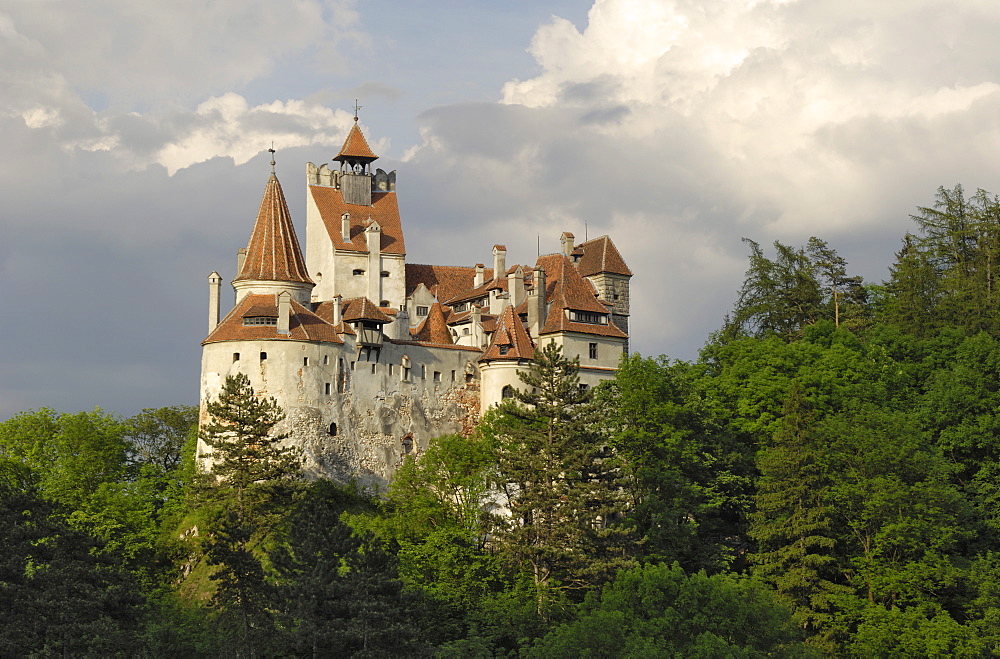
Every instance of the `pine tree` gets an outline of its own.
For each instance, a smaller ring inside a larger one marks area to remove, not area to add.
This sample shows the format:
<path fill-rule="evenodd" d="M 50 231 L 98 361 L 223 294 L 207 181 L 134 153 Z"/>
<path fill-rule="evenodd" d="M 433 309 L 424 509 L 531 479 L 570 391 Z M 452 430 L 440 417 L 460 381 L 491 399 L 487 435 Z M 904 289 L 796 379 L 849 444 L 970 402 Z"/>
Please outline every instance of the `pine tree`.
<path fill-rule="evenodd" d="M 266 485 L 271 482 L 291 479 L 298 476 L 300 467 L 298 452 L 294 447 L 283 447 L 279 444 L 288 435 L 271 432 L 286 417 L 274 398 L 261 398 L 256 395 L 246 375 L 240 373 L 226 378 L 222 391 L 217 400 L 207 403 L 207 411 L 213 421 L 202 428 L 201 438 L 213 450 L 205 456 L 211 459 L 211 472 L 220 480 L 222 485 L 235 493 L 239 518 L 244 518 L 248 513 L 245 497 L 248 488 L 256 484 Z"/>
<path fill-rule="evenodd" d="M 589 389 L 579 387 L 578 360 L 566 360 L 559 347 L 551 342 L 535 354 L 529 372 L 519 374 L 526 388 L 502 404 L 490 425 L 497 436 L 500 479 L 507 484 L 507 498 L 512 517 L 507 529 L 500 534 L 501 543 L 513 556 L 529 565 L 536 589 L 539 614 L 544 614 L 557 591 L 583 590 L 609 578 L 622 559 L 623 529 L 610 523 L 621 506 L 616 468 L 603 438 L 598 433 L 600 414 Z"/>
<path fill-rule="evenodd" d="M 268 606 L 270 588 L 264 577 L 264 570 L 255 550 L 261 538 L 267 535 L 276 516 L 271 514 L 271 510 L 289 502 L 290 483 L 300 475 L 298 451 L 294 448 L 279 446 L 286 435 L 272 431 L 284 418 L 284 413 L 273 398 L 262 399 L 256 395 L 246 375 L 228 376 L 218 399 L 207 404 L 207 410 L 213 421 L 202 428 L 201 438 L 211 449 L 211 468 L 216 480 L 208 492 L 222 503 L 223 511 L 207 547 L 208 563 L 219 568 L 211 577 L 218 584 L 212 603 L 222 611 L 221 623 L 225 624 L 234 622 L 238 632 L 233 634 L 242 655 L 254 655 L 261 651 L 273 626 Z"/>
<path fill-rule="evenodd" d="M 812 426 L 815 416 L 805 399 L 802 384 L 795 380 L 786 401 L 780 428 L 771 441 L 761 449 L 757 462 L 761 474 L 749 534 L 757 542 L 757 552 L 750 557 L 755 575 L 771 583 L 792 605 L 796 621 L 811 634 L 822 632 L 832 620 L 833 594 L 846 591 L 832 581 L 837 562 L 833 550 L 835 542 L 831 528 L 830 510 L 824 499 L 829 483 L 819 462 L 822 450 L 817 444 Z"/>

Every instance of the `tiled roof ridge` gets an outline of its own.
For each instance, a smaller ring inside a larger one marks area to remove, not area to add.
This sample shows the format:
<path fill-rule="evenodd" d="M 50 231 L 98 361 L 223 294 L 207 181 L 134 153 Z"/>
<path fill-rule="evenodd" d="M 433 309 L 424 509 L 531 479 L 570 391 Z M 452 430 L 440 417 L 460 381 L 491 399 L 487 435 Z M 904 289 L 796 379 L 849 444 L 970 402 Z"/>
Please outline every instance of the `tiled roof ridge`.
<path fill-rule="evenodd" d="M 308 275 L 304 260 L 282 189 L 277 177 L 272 173 L 268 180 L 247 249 L 242 268 L 233 281 L 278 281 L 310 284 L 314 283 Z"/>

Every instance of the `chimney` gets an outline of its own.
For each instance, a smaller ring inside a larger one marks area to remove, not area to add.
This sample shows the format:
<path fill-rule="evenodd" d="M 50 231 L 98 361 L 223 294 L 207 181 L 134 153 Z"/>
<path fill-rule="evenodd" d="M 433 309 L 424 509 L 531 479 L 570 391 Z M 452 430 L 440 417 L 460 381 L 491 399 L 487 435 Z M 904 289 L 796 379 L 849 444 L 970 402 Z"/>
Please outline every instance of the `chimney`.
<path fill-rule="evenodd" d="M 483 285 L 484 281 L 484 265 L 478 262 L 475 267 L 474 288 L 477 288 Z"/>
<path fill-rule="evenodd" d="M 567 232 L 562 232 L 560 240 L 563 254 L 567 257 L 571 257 L 574 246 L 574 234 Z"/>
<path fill-rule="evenodd" d="M 239 248 L 237 255 L 237 277 L 241 273 L 246 258 L 247 250 L 246 248 Z"/>
<path fill-rule="evenodd" d="M 342 228 L 341 232 L 342 238 L 344 242 L 351 242 L 350 231 L 350 212 L 345 212 L 342 216 Z"/>
<path fill-rule="evenodd" d="M 546 286 L 544 270 L 540 267 L 536 267 L 534 271 L 534 276 L 533 287 L 528 299 L 528 320 L 529 328 L 532 338 L 538 338 L 545 323 L 547 307 L 546 300 Z"/>
<path fill-rule="evenodd" d="M 219 323 L 220 313 L 220 301 L 221 277 L 217 271 L 213 271 L 208 277 L 209 283 L 209 333 L 211 333 Z"/>
<path fill-rule="evenodd" d="M 493 246 L 494 266 L 494 280 L 497 281 L 506 275 L 506 264 L 505 266 L 506 248 L 504 245 L 497 244 Z"/>
<path fill-rule="evenodd" d="M 290 324 L 290 301 L 291 297 L 288 291 L 282 291 L 278 296 L 278 312 L 277 333 L 280 335 L 288 335 Z"/>
<path fill-rule="evenodd" d="M 333 321 L 333 325 L 339 325 L 342 321 L 342 296 L 338 294 L 332 299 Z"/>
<path fill-rule="evenodd" d="M 472 328 L 472 338 L 474 347 L 482 348 L 485 347 L 485 335 L 482 326 L 482 319 L 480 309 L 478 305 L 474 304 L 470 316 L 470 320 Z"/>
<path fill-rule="evenodd" d="M 398 340 L 409 340 L 412 338 L 409 331 L 410 327 L 408 313 L 405 304 L 400 306 L 399 310 L 393 323 L 393 327 L 395 328 L 395 334 L 394 338 Z"/>
<path fill-rule="evenodd" d="M 508 291 L 510 302 L 515 308 L 525 300 L 525 290 L 523 276 L 523 269 L 519 265 L 508 277 Z"/>

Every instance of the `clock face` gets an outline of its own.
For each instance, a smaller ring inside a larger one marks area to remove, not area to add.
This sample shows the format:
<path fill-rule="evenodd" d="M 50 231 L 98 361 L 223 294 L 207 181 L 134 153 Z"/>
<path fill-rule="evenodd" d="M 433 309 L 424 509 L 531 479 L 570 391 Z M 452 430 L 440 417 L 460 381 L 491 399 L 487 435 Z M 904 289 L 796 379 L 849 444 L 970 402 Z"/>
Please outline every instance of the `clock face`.
<path fill-rule="evenodd" d="M 362 165 L 357 163 L 356 163 L 353 168 L 354 173 L 356 174 L 360 174 L 362 170 Z"/>

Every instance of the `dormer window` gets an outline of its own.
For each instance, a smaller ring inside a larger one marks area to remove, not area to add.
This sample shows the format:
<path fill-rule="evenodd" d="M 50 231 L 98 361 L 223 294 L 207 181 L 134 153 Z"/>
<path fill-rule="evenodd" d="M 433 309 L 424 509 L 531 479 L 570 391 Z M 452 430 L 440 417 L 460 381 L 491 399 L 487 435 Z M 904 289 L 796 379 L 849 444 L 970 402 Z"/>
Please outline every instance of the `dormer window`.
<path fill-rule="evenodd" d="M 277 326 L 277 317 L 269 316 L 248 316 L 243 318 L 243 326 L 261 326 L 266 325 Z"/>
<path fill-rule="evenodd" d="M 598 325 L 608 325 L 608 318 L 607 314 L 602 314 L 594 312 L 584 311 L 568 310 L 569 320 L 582 323 Z"/>
<path fill-rule="evenodd" d="M 510 345 L 500 345 L 499 348 L 499 354 L 502 355 L 507 355 L 509 352 Z"/>
<path fill-rule="evenodd" d="M 427 306 L 417 306 L 416 310 L 416 314 L 419 316 L 424 316 L 428 315 L 429 309 Z"/>

